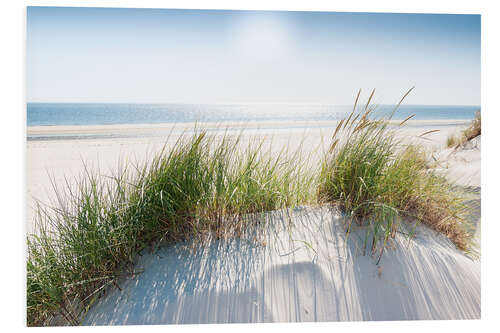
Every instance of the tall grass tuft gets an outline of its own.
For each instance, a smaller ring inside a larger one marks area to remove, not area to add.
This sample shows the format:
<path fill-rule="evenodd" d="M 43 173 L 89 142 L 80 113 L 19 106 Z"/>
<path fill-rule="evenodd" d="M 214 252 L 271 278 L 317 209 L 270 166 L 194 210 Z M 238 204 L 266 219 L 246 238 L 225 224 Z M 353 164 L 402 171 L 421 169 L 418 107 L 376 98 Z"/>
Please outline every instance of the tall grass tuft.
<path fill-rule="evenodd" d="M 352 112 L 348 117 L 340 121 L 333 135 L 329 151 L 322 164 L 319 183 L 318 198 L 320 202 L 336 203 L 350 218 L 347 233 L 351 231 L 352 223 L 366 227 L 369 231 L 365 240 L 365 253 L 368 246 L 374 254 L 380 250 L 379 261 L 386 244 L 399 230 L 401 217 L 413 219 L 445 234 L 462 250 L 468 250 L 470 236 L 467 232 L 464 215 L 464 206 L 460 194 L 454 192 L 445 179 L 439 176 L 428 166 L 426 155 L 419 145 L 405 145 L 397 135 L 398 130 L 410 117 L 394 126 L 390 122 L 395 112 L 411 90 L 404 96 L 391 114 L 385 118 L 373 119 L 370 116 L 376 107 L 370 103 L 374 90 L 365 105 L 358 108 L 359 92 Z"/>
<path fill-rule="evenodd" d="M 450 134 L 447 139 L 446 146 L 449 148 L 457 148 L 464 145 L 467 142 L 481 135 L 481 113 L 479 109 L 476 113 L 474 118 L 469 126 L 463 132 L 462 130 L 461 135 Z"/>
<path fill-rule="evenodd" d="M 454 134 L 450 134 L 447 139 L 446 144 L 447 147 L 449 148 L 456 147 L 461 145 L 462 141 L 461 137 L 458 136 Z"/>
<path fill-rule="evenodd" d="M 181 138 L 170 152 L 165 149 L 143 165 L 127 166 L 109 179 L 87 169 L 75 186 L 68 185 L 64 188 L 55 188 L 59 203 L 50 207 L 39 204 L 36 222 L 36 232 L 28 237 L 27 284 L 27 320 L 29 326 L 54 324 L 54 318 L 63 318 L 63 324 L 77 325 L 81 316 L 109 285 L 118 286 L 119 277 L 135 274 L 133 266 L 135 254 L 162 242 L 176 242 L 199 236 L 229 237 L 245 229 L 245 224 L 256 221 L 248 218 L 249 214 L 292 206 L 313 200 L 314 175 L 305 169 L 306 163 L 301 162 L 301 153 L 283 150 L 276 155 L 265 149 L 262 141 L 241 142 L 241 136 L 210 137 L 202 130 L 195 135 Z"/>
<path fill-rule="evenodd" d="M 481 135 L 481 113 L 479 109 L 476 113 L 474 118 L 468 128 L 463 132 L 463 136 L 464 136 L 466 141 L 469 141 L 478 136 Z"/>

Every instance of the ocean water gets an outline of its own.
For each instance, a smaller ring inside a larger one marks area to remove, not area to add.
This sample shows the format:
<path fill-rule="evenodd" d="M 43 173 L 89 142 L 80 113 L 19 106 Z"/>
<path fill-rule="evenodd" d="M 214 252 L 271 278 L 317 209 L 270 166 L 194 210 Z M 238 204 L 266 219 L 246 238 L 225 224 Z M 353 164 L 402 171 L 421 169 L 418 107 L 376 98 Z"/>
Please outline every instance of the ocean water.
<path fill-rule="evenodd" d="M 352 110 L 352 106 L 289 104 L 243 104 L 221 105 L 191 104 L 122 104 L 108 103 L 104 104 L 90 103 L 27 103 L 27 126 L 83 125 L 136 124 L 180 123 L 199 122 L 214 122 L 218 123 L 231 122 L 288 121 L 325 121 L 341 119 Z M 422 106 L 402 105 L 392 118 L 397 119 L 403 119 L 415 113 L 414 119 L 421 120 L 472 119 L 479 106 L 434 106 L 430 105 Z M 394 110 L 394 105 L 380 105 L 374 115 L 375 117 L 388 115 Z"/>

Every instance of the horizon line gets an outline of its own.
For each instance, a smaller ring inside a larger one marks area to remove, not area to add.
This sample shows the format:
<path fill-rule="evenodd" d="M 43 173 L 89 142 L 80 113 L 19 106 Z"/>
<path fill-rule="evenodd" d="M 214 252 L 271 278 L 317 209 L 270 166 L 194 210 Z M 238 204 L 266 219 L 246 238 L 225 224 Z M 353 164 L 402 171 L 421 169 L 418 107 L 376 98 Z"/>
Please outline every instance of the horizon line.
<path fill-rule="evenodd" d="M 333 106 L 351 106 L 355 103 L 347 104 L 322 103 L 312 102 L 311 103 L 305 102 L 298 102 L 300 103 L 292 102 L 222 102 L 218 103 L 212 102 L 136 102 L 87 102 L 70 102 L 62 101 L 64 102 L 44 101 L 26 101 L 26 104 L 134 104 L 138 105 L 142 104 L 157 105 L 241 105 L 245 104 L 246 105 L 305 105 L 320 106 L 324 105 Z M 481 107 L 481 104 L 401 104 L 401 106 L 460 106 Z M 398 104 L 396 103 L 383 103 L 375 105 L 379 106 L 393 106 Z"/>

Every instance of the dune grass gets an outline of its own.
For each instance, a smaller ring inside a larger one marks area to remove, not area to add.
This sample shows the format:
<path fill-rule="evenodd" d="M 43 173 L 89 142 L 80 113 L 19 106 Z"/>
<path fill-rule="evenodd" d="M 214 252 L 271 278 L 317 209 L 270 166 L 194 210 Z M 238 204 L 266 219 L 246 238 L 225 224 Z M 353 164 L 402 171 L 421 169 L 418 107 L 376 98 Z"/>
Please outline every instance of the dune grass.
<path fill-rule="evenodd" d="M 459 135 L 454 134 L 450 134 L 447 139 L 446 146 L 449 148 L 456 148 L 462 146 L 467 142 L 475 138 L 476 137 L 481 135 L 481 113 L 479 109 L 476 113 L 474 118 L 469 126 Z"/>
<path fill-rule="evenodd" d="M 460 137 L 455 134 L 450 134 L 447 138 L 446 145 L 449 149 L 450 148 L 456 147 L 461 145 L 463 141 L 461 139 L 461 137 Z"/>
<path fill-rule="evenodd" d="M 154 249 L 160 244 L 177 242 L 195 238 L 202 241 L 208 237 L 222 238 L 242 235 L 248 224 L 259 220 L 247 218 L 253 214 L 305 204 L 335 204 L 350 218 L 346 235 L 358 224 L 370 231 L 365 240 L 365 250 L 370 247 L 373 255 L 379 248 L 381 257 L 386 244 L 401 228 L 401 216 L 425 224 L 447 236 L 462 250 L 468 250 L 470 237 L 466 231 L 463 216 L 463 200 L 444 179 L 429 168 L 425 154 L 419 146 L 403 144 L 396 132 L 407 120 L 394 127 L 390 124 L 391 116 L 381 119 L 372 119 L 371 115 L 376 107 L 370 104 L 373 91 L 365 106 L 357 108 L 359 93 L 352 113 L 339 123 L 331 139 L 330 150 L 319 157 L 320 163 L 313 164 L 316 159 L 304 155 L 300 147 L 295 151 L 288 151 L 286 147 L 278 153 L 264 147 L 264 141 L 254 140 L 245 143 L 240 136 L 209 136 L 204 130 L 196 130 L 194 135 L 183 135 L 172 148 L 164 150 L 144 163 L 124 166 L 109 177 L 88 169 L 75 186 L 68 182 L 64 188 L 54 187 L 59 202 L 51 206 L 38 205 L 34 234 L 28 236 L 27 283 L 27 320 L 29 326 L 54 325 L 54 318 L 62 318 L 63 324 L 77 325 L 82 315 L 109 286 L 119 287 L 120 278 L 137 274 L 134 270 L 134 259 L 143 249 Z"/>
<path fill-rule="evenodd" d="M 76 325 L 80 316 L 104 290 L 108 286 L 117 284 L 120 277 L 134 274 L 133 261 L 136 254 L 161 242 L 176 242 L 210 234 L 218 238 L 239 234 L 252 219 L 244 218 L 249 214 L 292 206 L 312 200 L 314 177 L 302 168 L 308 163 L 301 162 L 301 153 L 283 151 L 275 155 L 263 148 L 263 142 L 252 141 L 246 145 L 240 141 L 241 136 L 235 139 L 210 137 L 201 130 L 198 134 L 179 140 L 171 151 L 165 150 L 148 162 L 128 170 L 124 168 L 111 178 L 102 177 L 96 172 L 87 171 L 77 184 L 76 189 L 68 184 L 65 188 L 56 190 L 59 201 L 54 207 L 38 206 L 37 233 L 28 237 L 27 286 L 27 318 L 29 326 L 47 325 L 57 315 L 62 316 L 67 323 Z"/>
<path fill-rule="evenodd" d="M 378 248 L 382 256 L 385 245 L 399 230 L 401 217 L 421 223 L 441 232 L 453 241 L 460 250 L 468 250 L 470 237 L 467 231 L 464 202 L 460 193 L 455 192 L 442 176 L 438 175 L 429 167 L 424 149 L 417 145 L 405 145 L 397 135 L 397 131 L 409 118 L 394 126 L 389 125 L 394 113 L 385 118 L 377 119 L 370 119 L 370 115 L 376 107 L 370 104 L 374 90 L 363 108 L 357 108 L 359 93 L 352 113 L 339 123 L 333 135 L 330 149 L 323 162 L 320 174 L 318 197 L 320 202 L 334 203 L 351 218 L 346 230 L 349 235 L 353 223 L 366 227 L 369 231 L 365 240 L 365 252 L 369 246 L 373 255 Z M 400 102 L 402 102 L 411 89 Z"/>

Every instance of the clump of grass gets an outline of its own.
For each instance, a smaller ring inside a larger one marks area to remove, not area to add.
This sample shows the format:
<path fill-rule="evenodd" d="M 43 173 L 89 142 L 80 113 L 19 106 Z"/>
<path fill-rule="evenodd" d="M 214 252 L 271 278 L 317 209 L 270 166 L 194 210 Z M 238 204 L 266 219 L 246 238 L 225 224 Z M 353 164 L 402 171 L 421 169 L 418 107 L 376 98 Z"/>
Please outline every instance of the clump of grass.
<path fill-rule="evenodd" d="M 454 134 L 450 134 L 447 139 L 446 146 L 449 148 L 456 147 L 460 145 L 462 141 L 461 138 Z"/>
<path fill-rule="evenodd" d="M 476 113 L 474 118 L 468 128 L 467 128 L 458 136 L 452 133 L 447 139 L 446 146 L 449 148 L 456 148 L 462 146 L 467 142 L 481 135 L 481 114 L 479 109 Z"/>
<path fill-rule="evenodd" d="M 427 164 L 427 159 L 422 148 L 417 145 L 404 145 L 396 135 L 397 131 L 411 116 L 394 127 L 389 126 L 391 117 L 411 90 L 406 93 L 392 114 L 385 118 L 371 119 L 370 115 L 376 107 L 370 104 L 374 90 L 363 108 L 357 108 L 360 90 L 353 110 L 347 118 L 340 121 L 333 135 L 330 150 L 322 165 L 320 176 L 318 196 L 321 202 L 335 203 L 351 218 L 347 230 L 348 234 L 354 221 L 369 229 L 365 243 L 365 252 L 371 238 L 371 251 L 375 254 L 376 248 L 380 249 L 379 259 L 388 240 L 394 237 L 399 228 L 399 216 L 411 218 L 443 233 L 453 241 L 460 250 L 468 250 L 470 236 L 467 232 L 463 215 L 464 206 L 459 194 L 453 191 L 444 178 L 437 175 Z"/>
<path fill-rule="evenodd" d="M 246 148 L 239 138 L 225 136 L 221 139 L 208 136 L 202 131 L 189 138 L 180 139 L 173 149 L 163 151 L 145 164 L 123 169 L 108 179 L 88 170 L 74 188 L 68 184 L 64 189 L 56 189 L 58 203 L 50 208 L 39 204 L 35 233 L 28 237 L 27 284 L 27 320 L 29 326 L 48 325 L 55 316 L 62 316 L 66 324 L 76 325 L 81 315 L 109 285 L 117 285 L 120 277 L 134 274 L 133 261 L 138 252 L 160 242 L 175 242 L 210 234 L 220 237 L 227 237 L 242 231 L 252 220 L 244 217 L 249 214 L 292 206 L 310 201 L 313 197 L 314 176 L 304 169 L 307 164 L 300 161 L 300 153 L 283 151 L 275 156 L 263 148 L 263 142 L 250 142 Z"/>
<path fill-rule="evenodd" d="M 463 132 L 463 136 L 464 136 L 466 141 L 469 141 L 478 136 L 481 135 L 481 115 L 480 110 L 478 110 L 475 115 L 475 117 L 472 121 L 469 127 Z"/>

